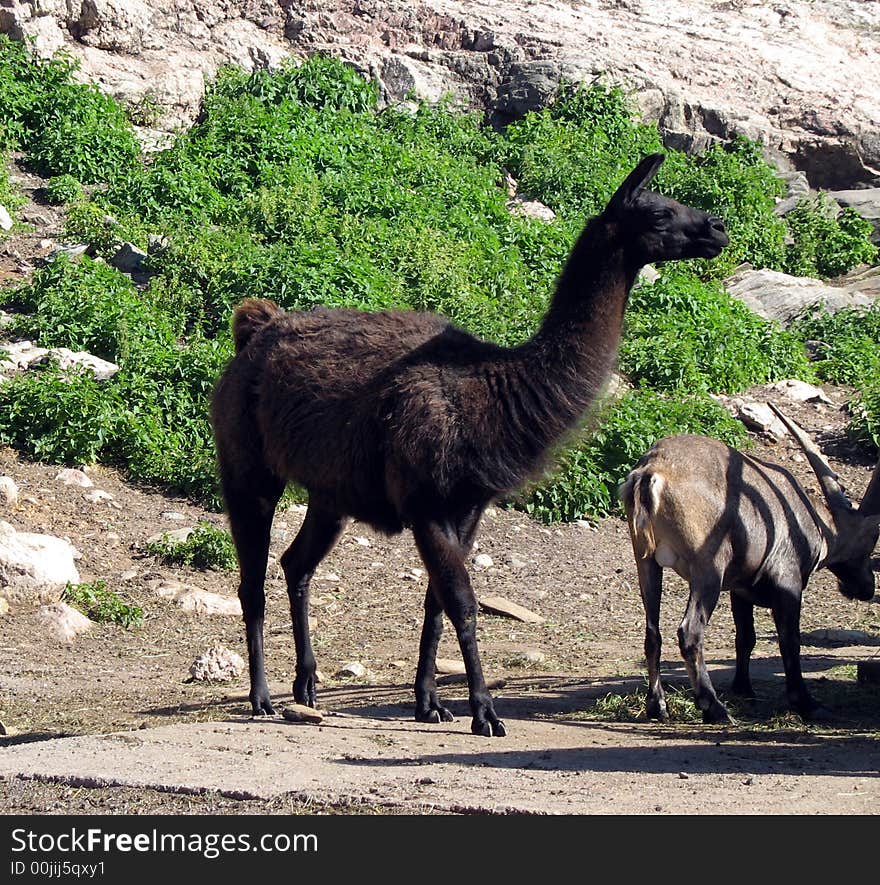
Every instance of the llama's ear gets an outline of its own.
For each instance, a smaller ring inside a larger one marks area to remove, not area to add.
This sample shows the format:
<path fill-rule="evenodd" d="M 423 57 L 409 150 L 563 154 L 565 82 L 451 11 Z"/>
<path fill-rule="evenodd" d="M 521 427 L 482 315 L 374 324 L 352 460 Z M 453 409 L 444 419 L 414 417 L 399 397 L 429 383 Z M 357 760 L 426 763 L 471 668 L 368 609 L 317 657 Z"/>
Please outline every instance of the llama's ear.
<path fill-rule="evenodd" d="M 608 210 L 613 212 L 627 207 L 638 194 L 651 180 L 657 172 L 665 159 L 665 154 L 657 153 L 645 157 L 627 177 L 614 194 L 608 204 Z"/>

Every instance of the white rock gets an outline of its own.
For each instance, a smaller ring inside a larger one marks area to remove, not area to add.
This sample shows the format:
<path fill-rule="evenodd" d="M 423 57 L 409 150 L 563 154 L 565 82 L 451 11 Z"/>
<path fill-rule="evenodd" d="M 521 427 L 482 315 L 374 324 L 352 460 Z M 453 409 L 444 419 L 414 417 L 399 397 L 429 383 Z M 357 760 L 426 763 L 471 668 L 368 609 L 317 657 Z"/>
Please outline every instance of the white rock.
<path fill-rule="evenodd" d="M 64 468 L 55 475 L 55 480 L 59 481 L 68 486 L 77 486 L 83 488 L 89 488 L 93 487 L 94 483 L 83 471 L 72 468 Z"/>
<path fill-rule="evenodd" d="M 528 609 L 501 596 L 490 596 L 479 599 L 479 607 L 492 614 L 496 614 L 508 617 L 527 623 L 543 623 L 544 618 Z"/>
<path fill-rule="evenodd" d="M 4 597 L 0 597 L 0 616 L 4 616 L 9 613 L 10 609 L 8 601 Z"/>
<path fill-rule="evenodd" d="M 544 663 L 546 659 L 545 653 L 535 649 L 527 649 L 513 652 L 510 659 L 514 665 L 532 665 Z"/>
<path fill-rule="evenodd" d="M 19 493 L 18 486 L 12 478 L 8 476 L 0 476 L 0 504 L 4 504 L 8 507 L 14 507 L 18 503 Z"/>
<path fill-rule="evenodd" d="M 833 401 L 820 388 L 797 379 L 785 379 L 770 385 L 771 389 L 775 390 L 796 401 L 801 402 L 813 402 L 818 401 L 834 405 Z"/>
<path fill-rule="evenodd" d="M 186 519 L 185 515 L 179 512 L 173 511 L 166 511 L 161 514 L 161 518 L 166 520 L 173 521 L 185 521 Z"/>
<path fill-rule="evenodd" d="M 349 677 L 360 678 L 366 675 L 366 668 L 361 662 L 353 661 L 345 664 L 337 670 L 335 675 L 338 677 Z"/>
<path fill-rule="evenodd" d="M 178 605 L 185 611 L 201 615 L 237 616 L 241 618 L 242 610 L 238 598 L 228 597 L 195 588 L 188 588 L 174 597 Z"/>
<path fill-rule="evenodd" d="M 476 567 L 480 569 L 491 568 L 494 564 L 492 557 L 484 553 L 476 555 L 473 559 L 473 562 Z"/>
<path fill-rule="evenodd" d="M 740 397 L 729 398 L 722 395 L 716 395 L 714 398 L 718 401 L 735 417 L 751 430 L 769 434 L 778 440 L 786 436 L 787 432 L 784 426 L 767 403 L 744 399 Z"/>
<path fill-rule="evenodd" d="M 107 380 L 119 371 L 118 365 L 83 351 L 75 352 L 63 347 L 50 349 L 47 355 L 37 359 L 32 364 L 39 364 L 50 359 L 56 360 L 61 369 L 84 368 L 90 369 L 97 381 Z"/>
<path fill-rule="evenodd" d="M 165 543 L 172 545 L 184 543 L 194 531 L 193 527 L 180 528 L 182 529 L 159 532 L 147 538 L 146 544 Z"/>
<path fill-rule="evenodd" d="M 197 658 L 190 667 L 190 674 L 193 680 L 198 681 L 221 682 L 231 681 L 239 677 L 244 670 L 245 662 L 239 654 L 220 645 L 215 645 Z"/>
<path fill-rule="evenodd" d="M 179 581 L 168 579 L 156 579 L 148 582 L 147 586 L 160 598 L 170 599 L 174 599 L 188 590 L 197 589 L 191 585 L 187 585 Z"/>
<path fill-rule="evenodd" d="M 44 605 L 39 609 L 39 620 L 49 631 L 54 638 L 62 642 L 72 642 L 77 636 L 91 628 L 93 624 L 91 620 L 74 607 L 62 602 Z"/>
<path fill-rule="evenodd" d="M 19 532 L 9 523 L 0 521 L 0 596 L 5 598 L 13 611 L 59 601 L 67 583 L 80 583 L 80 577 L 74 561 L 76 551 L 69 542 L 53 536 L 33 533 Z"/>
<path fill-rule="evenodd" d="M 371 547 L 372 543 L 369 538 L 363 537 L 355 537 L 354 540 L 358 545 L 365 547 Z"/>
<path fill-rule="evenodd" d="M 85 493 L 84 497 L 89 503 L 98 504 L 105 502 L 112 501 L 114 496 L 108 492 L 98 489 L 94 489 Z"/>
<path fill-rule="evenodd" d="M 436 673 L 439 675 L 462 674 L 466 673 L 466 669 L 462 660 L 458 659 L 454 659 L 436 658 Z"/>
<path fill-rule="evenodd" d="M 5 230 L 10 230 L 13 225 L 13 221 L 7 209 L 2 205 L 0 205 L 0 229 Z"/>
<path fill-rule="evenodd" d="M 516 195 L 507 202 L 506 207 L 511 213 L 539 219 L 546 222 L 552 222 L 556 217 L 555 212 L 549 207 L 539 201 L 528 199 L 520 195 Z"/>

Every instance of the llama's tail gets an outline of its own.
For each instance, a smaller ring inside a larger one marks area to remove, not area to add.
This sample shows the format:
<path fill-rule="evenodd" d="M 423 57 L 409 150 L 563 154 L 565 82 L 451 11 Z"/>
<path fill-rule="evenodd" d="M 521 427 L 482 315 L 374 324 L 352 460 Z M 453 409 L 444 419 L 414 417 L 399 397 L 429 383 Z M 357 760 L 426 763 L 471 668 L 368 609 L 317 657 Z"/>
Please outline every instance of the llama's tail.
<path fill-rule="evenodd" d="M 234 311 L 232 323 L 232 329 L 235 351 L 237 353 L 244 349 L 255 333 L 269 322 L 285 312 L 269 299 L 245 299 Z"/>
<path fill-rule="evenodd" d="M 664 482 L 662 475 L 646 471 L 634 470 L 620 488 L 620 496 L 626 510 L 634 545 L 644 558 L 652 556 L 656 548 L 656 543 L 652 518 L 657 512 L 661 492 Z"/>

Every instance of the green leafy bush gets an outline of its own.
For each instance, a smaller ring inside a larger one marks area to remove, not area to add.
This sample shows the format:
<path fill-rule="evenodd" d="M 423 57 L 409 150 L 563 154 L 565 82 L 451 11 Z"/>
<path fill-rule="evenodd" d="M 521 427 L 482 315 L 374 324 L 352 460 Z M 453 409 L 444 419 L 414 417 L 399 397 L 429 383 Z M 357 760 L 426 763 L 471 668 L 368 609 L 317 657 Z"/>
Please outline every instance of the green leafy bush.
<path fill-rule="evenodd" d="M 877 259 L 878 249 L 870 241 L 873 230 L 871 223 L 851 208 L 840 209 L 827 194 L 820 192 L 817 196 L 804 198 L 784 218 L 793 239 L 786 247 L 784 269 L 793 275 L 827 278 L 843 274 L 859 263 L 870 263 Z"/>
<path fill-rule="evenodd" d="M 26 46 L 0 34 L 0 107 L 4 108 L 0 122 L 0 147 L 28 150 L 31 161 L 46 175 L 70 174 L 87 184 L 105 181 L 131 167 L 139 156 L 139 147 L 124 111 L 114 99 L 102 93 L 93 85 L 75 82 L 73 76 L 77 63 L 62 54 L 46 60 L 31 56 Z"/>
<path fill-rule="evenodd" d="M 62 174 L 49 179 L 46 186 L 46 195 L 49 201 L 54 204 L 71 203 L 82 199 L 85 194 L 83 187 L 80 181 L 70 174 Z"/>
<path fill-rule="evenodd" d="M 0 444 L 14 447 L 32 458 L 49 462 L 75 465 L 95 463 L 107 440 L 114 434 L 118 418 L 118 403 L 112 389 L 95 380 L 91 371 L 62 370 L 52 365 L 39 371 L 31 370 L 0 384 Z"/>
<path fill-rule="evenodd" d="M 198 122 L 165 150 L 140 163 L 123 110 L 73 79 L 73 63 L 62 57 L 38 63 L 19 45 L 0 38 L 0 143 L 23 150 L 55 176 L 50 189 L 68 204 L 67 235 L 90 243 L 97 256 L 109 257 L 124 239 L 146 247 L 150 233 L 165 235 L 168 246 L 150 257 L 151 278 L 141 285 L 99 261 L 58 259 L 36 272 L 30 284 L 3 291 L 0 304 L 21 311 L 13 330 L 45 344 L 88 350 L 118 363 L 121 371 L 100 386 L 85 376 L 70 383 L 49 371 L 0 386 L 0 440 L 37 457 L 77 462 L 98 459 L 124 467 L 133 478 L 173 487 L 218 507 L 220 500 L 208 414 L 211 388 L 232 353 L 228 322 L 234 305 L 244 297 L 269 297 L 291 310 L 323 305 L 378 310 L 393 308 L 438 311 L 478 336 L 512 346 L 534 334 L 576 235 L 643 155 L 662 148 L 657 129 L 636 120 L 625 92 L 602 81 L 564 89 L 552 107 L 496 132 L 449 102 L 376 110 L 376 87 L 339 60 L 317 57 L 270 72 L 225 68 L 207 90 Z M 753 143 L 742 140 L 690 157 L 670 149 L 654 187 L 724 217 L 732 246 L 712 262 L 678 263 L 656 283 L 633 292 L 628 311 L 620 365 L 639 388 L 616 404 L 597 429 L 569 445 L 560 471 L 520 500 L 542 519 L 569 519 L 615 511 L 617 485 L 640 454 L 659 436 L 686 429 L 739 440 L 743 432 L 707 395 L 789 375 L 813 377 L 802 351 L 803 328 L 787 332 L 754 317 L 713 282 L 741 260 L 782 270 L 788 262 L 812 262 L 825 273 L 866 257 L 864 225 L 843 213 L 832 225 L 805 208 L 787 225 L 772 212 L 782 185 Z M 821 377 L 846 374 L 863 387 L 875 340 L 855 333 L 849 354 L 840 347 L 817 365 Z M 506 207 L 505 168 L 518 178 L 521 191 L 549 203 L 559 214 L 552 224 L 512 214 Z M 102 180 L 85 198 L 77 186 Z"/>
<path fill-rule="evenodd" d="M 234 569 L 237 563 L 234 545 L 230 536 L 226 531 L 217 528 L 208 523 L 199 523 L 185 541 L 176 541 L 165 535 L 162 540 L 147 544 L 145 548 L 148 553 L 160 557 L 162 561 L 171 564 L 185 565 L 200 569 Z"/>
<path fill-rule="evenodd" d="M 100 580 L 93 583 L 67 584 L 62 597 L 63 601 L 78 609 L 93 621 L 101 623 L 105 622 L 116 623 L 125 628 L 137 627 L 143 622 L 143 611 L 141 607 L 123 601 L 118 594 L 108 589 L 104 581 Z"/>
<path fill-rule="evenodd" d="M 638 286 L 632 294 L 625 319 L 626 329 L 621 345 L 620 370 L 638 385 L 664 391 L 676 390 L 739 393 L 749 386 L 788 377 L 811 378 L 812 374 L 801 340 L 794 334 L 754 314 L 740 301 L 731 297 L 715 282 L 704 283 L 682 270 L 665 271 L 655 284 Z"/>

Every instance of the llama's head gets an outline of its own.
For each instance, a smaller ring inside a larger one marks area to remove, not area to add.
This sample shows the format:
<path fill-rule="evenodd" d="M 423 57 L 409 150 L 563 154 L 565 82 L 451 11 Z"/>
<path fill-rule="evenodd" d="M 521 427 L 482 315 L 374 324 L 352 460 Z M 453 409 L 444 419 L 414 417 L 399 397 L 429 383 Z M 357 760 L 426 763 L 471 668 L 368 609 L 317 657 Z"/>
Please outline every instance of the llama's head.
<path fill-rule="evenodd" d="M 644 158 L 628 176 L 612 197 L 603 213 L 604 220 L 617 229 L 619 240 L 632 260 L 641 265 L 654 262 L 676 259 L 715 257 L 729 242 L 723 222 L 717 217 L 698 209 L 683 205 L 671 199 L 644 189 L 658 170 L 664 159 L 664 155 L 657 153 Z"/>

